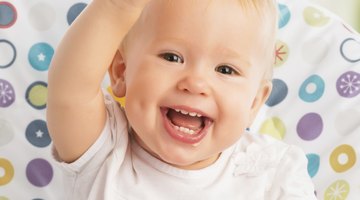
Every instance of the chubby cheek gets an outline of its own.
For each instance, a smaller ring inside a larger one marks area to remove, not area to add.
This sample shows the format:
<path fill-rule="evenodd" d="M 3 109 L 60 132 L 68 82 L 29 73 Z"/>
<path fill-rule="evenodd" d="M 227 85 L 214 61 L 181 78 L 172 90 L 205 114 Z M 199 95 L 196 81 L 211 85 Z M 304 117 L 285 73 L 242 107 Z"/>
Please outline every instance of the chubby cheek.
<path fill-rule="evenodd" d="M 220 134 L 215 137 L 223 137 L 229 138 L 230 142 L 238 139 L 248 126 L 250 122 L 251 116 L 251 111 L 253 100 L 252 94 L 244 92 L 237 92 L 238 95 L 229 95 L 221 98 L 222 103 L 217 105 L 219 105 L 219 119 L 216 127 L 217 131 L 216 132 Z"/>
<path fill-rule="evenodd" d="M 147 144 L 152 137 L 156 141 L 156 133 L 159 128 L 159 124 L 161 116 L 159 104 L 160 105 L 166 89 L 165 86 L 170 84 L 161 84 L 164 78 L 159 75 L 160 74 L 157 70 L 150 66 L 142 65 L 142 68 L 139 66 L 138 70 L 132 69 L 129 70 L 126 75 L 126 105 L 125 110 L 129 121 L 134 130 L 136 131 L 138 136 Z"/>

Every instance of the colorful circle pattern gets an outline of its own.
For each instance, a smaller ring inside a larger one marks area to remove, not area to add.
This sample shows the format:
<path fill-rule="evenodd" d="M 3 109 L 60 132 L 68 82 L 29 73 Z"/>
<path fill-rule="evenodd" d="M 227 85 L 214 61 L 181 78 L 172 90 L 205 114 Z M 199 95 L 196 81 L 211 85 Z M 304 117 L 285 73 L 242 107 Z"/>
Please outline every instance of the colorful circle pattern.
<path fill-rule="evenodd" d="M 279 20 L 278 25 L 280 29 L 286 26 L 290 20 L 291 16 L 291 13 L 288 8 L 285 4 L 280 4 L 278 5 L 279 15 Z"/>
<path fill-rule="evenodd" d="M 280 118 L 276 117 L 272 117 L 263 122 L 259 131 L 259 132 L 263 134 L 267 134 L 272 136 L 278 139 L 282 140 L 285 136 L 286 132 L 286 128 L 284 123 Z"/>
<path fill-rule="evenodd" d="M 320 167 L 320 156 L 316 154 L 308 154 L 306 155 L 308 160 L 308 167 L 307 165 L 308 174 L 311 176 L 309 177 L 313 177 L 317 174 Z"/>
<path fill-rule="evenodd" d="M 324 12 L 315 7 L 309 6 L 304 9 L 303 15 L 306 23 L 311 26 L 318 27 L 324 26 L 329 23 L 330 19 L 330 17 L 324 14 Z"/>
<path fill-rule="evenodd" d="M 84 10 L 87 5 L 88 4 L 82 3 L 78 3 L 71 6 L 71 7 L 68 12 L 67 15 L 67 21 L 70 26 L 72 23 L 80 13 Z"/>
<path fill-rule="evenodd" d="M 271 107 L 275 106 L 283 101 L 286 97 L 288 93 L 288 89 L 287 85 L 283 80 L 279 79 L 273 79 L 272 81 L 273 87 L 272 91 L 267 101 L 266 100 L 266 105 L 270 106 Z"/>
<path fill-rule="evenodd" d="M 300 138 L 304 139 L 302 140 L 310 141 L 315 139 L 321 135 L 323 128 L 323 121 L 321 116 L 317 113 L 307 113 L 309 114 L 305 114 L 299 121 L 297 125 L 297 132 Z"/>
<path fill-rule="evenodd" d="M 9 160 L 0 157 L 0 167 L 4 172 L 5 173 L 1 176 L 0 177 L 0 187 L 7 184 L 12 181 L 12 180 L 14 176 L 14 168 L 12 164 Z"/>
<path fill-rule="evenodd" d="M 340 173 L 344 172 L 348 170 L 354 166 L 356 162 L 356 153 L 352 146 L 345 144 L 339 146 L 334 149 L 330 156 L 330 164 L 334 171 Z"/>
<path fill-rule="evenodd" d="M 47 83 L 39 81 L 32 83 L 28 88 L 26 92 L 26 99 L 27 101 L 33 108 L 38 109 L 43 109 L 46 107 L 47 93 Z"/>
<path fill-rule="evenodd" d="M 336 87 L 338 92 L 340 96 L 348 98 L 351 98 L 357 96 L 360 92 L 360 74 L 356 72 L 352 71 L 348 71 L 340 76 L 337 81 L 336 83 Z"/>
<path fill-rule="evenodd" d="M 0 39 L 0 49 L 3 53 L 2 54 L 0 58 L 0 69 L 2 68 L 6 68 L 12 66 L 16 58 L 16 49 L 14 45 L 9 41 L 4 39 Z M 6 54 L 3 52 L 8 52 L 5 50 L 8 49 L 10 50 L 12 55 L 7 56 L 5 57 Z M 5 58 L 7 57 L 11 57 L 9 59 Z M 3 59 L 5 60 L 2 60 Z"/>
<path fill-rule="evenodd" d="M 3 107 L 8 107 L 12 104 L 14 103 L 15 99 L 15 92 L 13 87 L 8 81 L 1 79 L 0 80 L 0 108 Z"/>
<path fill-rule="evenodd" d="M 324 196 L 324 200 L 346 200 L 348 195 L 350 191 L 350 186 L 348 182 L 344 180 L 338 180 L 334 182 L 326 189 Z"/>
<path fill-rule="evenodd" d="M 26 175 L 29 182 L 35 186 L 39 187 L 43 187 L 48 185 L 51 181 L 53 177 L 53 169 L 49 162 L 46 160 L 39 158 L 38 158 L 29 162 L 29 163 L 26 168 Z"/>
<path fill-rule="evenodd" d="M 259 132 L 283 140 L 287 140 L 287 129 L 291 129 L 288 125 L 288 121 L 293 123 L 294 119 L 284 119 L 288 111 L 295 110 L 299 113 L 304 112 L 295 122 L 297 135 L 306 145 L 305 151 L 309 152 L 306 156 L 308 160 L 307 170 L 310 177 L 314 179 L 324 176 L 321 168 L 329 168 L 338 175 L 334 176 L 325 170 L 331 182 L 325 182 L 323 179 L 317 182 L 326 183 L 324 191 L 318 186 L 317 196 L 326 200 L 341 200 L 350 199 L 350 194 L 353 193 L 353 198 L 360 195 L 360 191 L 353 186 L 350 191 L 351 183 L 344 179 L 335 180 L 330 178 L 350 175 L 356 170 L 358 154 L 354 144 L 338 144 L 334 149 L 330 149 L 331 153 L 326 160 L 324 154 L 318 154 L 314 147 L 308 148 L 313 143 L 324 142 L 333 137 L 352 137 L 359 128 L 360 118 L 359 102 L 360 84 L 360 37 L 354 36 L 354 32 L 343 26 L 345 31 L 350 35 L 338 39 L 331 34 L 324 34 L 330 26 L 328 26 L 333 19 L 325 11 L 313 6 L 305 6 L 301 13 L 303 18 L 301 23 L 305 22 L 303 30 L 310 29 L 314 32 L 310 37 L 299 38 L 300 43 L 291 43 L 280 37 L 276 44 L 275 54 L 276 58 L 274 68 L 273 90 L 266 102 L 267 107 L 271 110 L 259 127 Z M 281 33 L 289 23 L 297 23 L 297 12 L 294 7 L 295 14 L 286 4 L 279 4 L 279 28 Z M 312 65 L 314 74 L 304 78 L 289 75 L 284 72 L 296 71 L 300 68 L 308 68 Z M 295 103 L 293 94 L 297 88 L 297 99 L 301 100 Z M 328 106 L 324 104 L 331 101 L 335 103 Z M 294 85 L 295 81 L 300 81 L 300 85 Z M 314 34 L 317 30 L 323 34 Z M 338 50 L 338 57 L 333 53 Z M 351 102 L 355 102 L 352 106 L 348 106 Z M 336 60 L 328 62 L 330 58 Z M 300 111 L 296 106 L 304 109 Z M 290 48 L 290 44 L 296 48 Z M 284 38 L 289 38 L 286 34 Z M 300 57 L 298 54 L 300 48 Z M 334 120 L 331 116 L 335 116 Z M 292 57 L 297 57 L 297 60 Z"/>
<path fill-rule="evenodd" d="M 30 63 L 33 68 L 40 71 L 44 71 L 48 70 L 51 60 L 53 56 L 54 52 L 53 48 L 48 44 L 46 43 L 36 43 L 38 44 L 34 44 L 30 49 L 28 57 Z"/>
<path fill-rule="evenodd" d="M 279 67 L 284 64 L 287 60 L 289 56 L 289 48 L 287 44 L 286 43 L 279 40 L 276 42 L 275 57 L 275 67 Z"/>
<path fill-rule="evenodd" d="M 5 1 L 1 1 L 0 4 L 0 28 L 8 28 L 10 27 L 16 22 L 17 18 L 17 12 L 15 7 L 10 3 Z"/>
<path fill-rule="evenodd" d="M 324 93 L 325 89 L 325 83 L 323 79 L 320 76 L 316 75 L 312 75 L 304 81 L 300 88 L 299 92 L 299 96 L 303 101 L 308 102 L 314 102 L 320 99 Z"/>
<path fill-rule="evenodd" d="M 51 138 L 50 138 L 46 123 L 45 121 L 41 120 L 34 120 L 27 126 L 26 131 L 26 137 L 29 142 L 33 145 L 40 148 L 47 147 L 51 142 Z"/>
<path fill-rule="evenodd" d="M 353 38 L 346 38 L 341 44 L 340 48 L 340 52 L 343 58 L 346 60 L 351 63 L 355 63 L 360 61 L 360 42 Z"/>

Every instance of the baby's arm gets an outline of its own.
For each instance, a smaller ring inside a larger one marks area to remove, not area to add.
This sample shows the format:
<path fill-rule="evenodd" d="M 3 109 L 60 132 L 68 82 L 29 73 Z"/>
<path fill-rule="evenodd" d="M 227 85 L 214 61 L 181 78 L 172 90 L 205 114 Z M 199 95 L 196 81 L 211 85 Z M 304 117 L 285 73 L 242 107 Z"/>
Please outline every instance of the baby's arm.
<path fill-rule="evenodd" d="M 139 16 L 143 8 L 148 0 L 93 0 L 74 22 L 69 29 L 58 47 L 54 56 L 49 70 L 48 83 L 47 124 L 53 141 L 60 158 L 66 162 L 72 162 L 78 158 L 95 142 L 104 126 L 106 119 L 106 112 L 101 87 L 101 83 L 116 51 L 125 35 Z"/>

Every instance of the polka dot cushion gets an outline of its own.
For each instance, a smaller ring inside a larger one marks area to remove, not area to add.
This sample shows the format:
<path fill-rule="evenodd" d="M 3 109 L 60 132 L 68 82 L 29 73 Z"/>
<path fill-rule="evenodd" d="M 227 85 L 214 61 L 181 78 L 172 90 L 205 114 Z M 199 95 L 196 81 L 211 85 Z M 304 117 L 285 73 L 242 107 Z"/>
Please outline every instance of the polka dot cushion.
<path fill-rule="evenodd" d="M 359 162 L 360 130 L 360 36 L 335 16 L 321 8 L 311 5 L 307 1 L 279 0 L 279 38 L 277 43 L 274 81 L 274 90 L 250 130 L 270 135 L 303 148 L 309 161 L 308 171 L 314 182 L 318 198 L 327 200 L 358 199 L 360 195 L 360 166 Z M 0 1 L 0 200 L 27 199 L 62 199 L 62 188 L 61 173 L 52 160 L 50 154 L 51 140 L 48 133 L 45 118 L 47 91 L 47 71 L 56 46 L 69 25 L 86 6 L 89 1 L 68 0 L 58 1 L 32 0 L 25 1 L 17 0 Z M 108 81 L 104 81 L 104 87 L 108 87 Z"/>
<path fill-rule="evenodd" d="M 47 94 L 47 72 L 56 46 L 69 25 L 88 3 L 71 0 L 57 1 L 31 0 L 26 1 L 16 0 L 0 1 L 0 200 L 9 200 L 30 199 L 35 200 L 62 199 L 62 184 L 61 173 L 52 160 L 50 151 L 51 143 L 45 119 L 45 114 Z"/>
<path fill-rule="evenodd" d="M 308 172 L 315 184 L 318 198 L 327 200 L 344 199 L 358 200 L 360 196 L 360 165 L 359 161 L 360 137 L 360 36 L 340 19 L 322 8 L 312 5 L 305 1 L 279 0 L 279 34 L 276 49 L 276 58 L 273 83 L 274 88 L 265 106 L 261 111 L 251 130 L 273 136 L 288 143 L 298 145 L 306 152 L 308 160 Z"/>

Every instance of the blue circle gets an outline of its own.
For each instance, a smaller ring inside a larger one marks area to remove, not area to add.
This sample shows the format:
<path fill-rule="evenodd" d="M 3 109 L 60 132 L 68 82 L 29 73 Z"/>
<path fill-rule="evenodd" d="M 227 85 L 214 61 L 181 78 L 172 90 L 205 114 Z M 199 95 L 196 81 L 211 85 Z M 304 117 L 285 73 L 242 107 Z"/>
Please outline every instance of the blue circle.
<path fill-rule="evenodd" d="M 7 28 L 14 24 L 17 18 L 17 14 L 14 6 L 11 4 L 7 2 L 0 2 L 0 28 Z"/>
<path fill-rule="evenodd" d="M 317 75 L 312 75 L 303 82 L 301 86 L 299 91 L 299 95 L 302 100 L 306 102 L 314 102 L 321 98 L 324 93 L 325 89 L 325 83 L 323 79 L 319 76 Z M 307 91 L 307 89 L 310 84 L 314 84 L 315 88 L 316 89 L 312 92 Z"/>
<path fill-rule="evenodd" d="M 291 13 L 287 6 L 283 4 L 278 4 L 279 15 L 278 28 L 280 29 L 287 25 L 290 20 L 291 16 Z"/>
<path fill-rule="evenodd" d="M 72 6 L 71 7 L 68 12 L 67 15 L 67 21 L 70 26 L 72 23 L 77 17 L 84 9 L 87 5 L 88 4 L 82 3 L 77 3 Z"/>
<path fill-rule="evenodd" d="M 45 121 L 41 120 L 34 120 L 27 126 L 25 135 L 26 135 L 27 140 L 33 145 L 41 148 L 46 147 L 51 143 L 51 139 L 49 135 L 48 129 Z"/>
<path fill-rule="evenodd" d="M 319 169 L 320 163 L 320 156 L 316 154 L 307 154 L 306 156 L 308 160 L 307 170 L 310 177 L 313 178 L 317 173 Z"/>
<path fill-rule="evenodd" d="M 29 52 L 28 57 L 30 63 L 33 68 L 39 71 L 44 71 L 48 70 L 50 63 L 54 53 L 54 50 L 49 44 L 45 43 L 37 43 L 31 47 Z"/>
<path fill-rule="evenodd" d="M 9 45 L 13 51 L 13 56 L 9 63 L 8 63 L 4 65 L 0 65 L 0 68 L 6 68 L 12 65 L 14 62 L 16 58 L 17 53 L 16 50 L 15 46 L 9 41 L 8 40 L 0 39 L 0 43 L 5 43 Z"/>
<path fill-rule="evenodd" d="M 288 93 L 288 88 L 285 82 L 279 79 L 273 79 L 272 84 L 273 84 L 273 88 L 269 97 L 267 101 L 266 100 L 266 105 L 268 105 L 270 107 L 274 106 L 282 102 L 286 97 Z"/>

